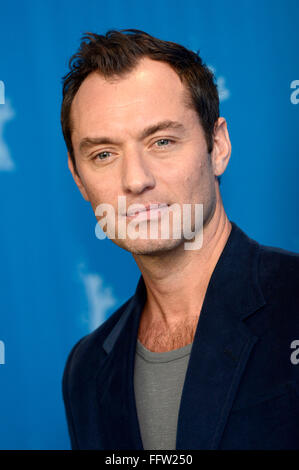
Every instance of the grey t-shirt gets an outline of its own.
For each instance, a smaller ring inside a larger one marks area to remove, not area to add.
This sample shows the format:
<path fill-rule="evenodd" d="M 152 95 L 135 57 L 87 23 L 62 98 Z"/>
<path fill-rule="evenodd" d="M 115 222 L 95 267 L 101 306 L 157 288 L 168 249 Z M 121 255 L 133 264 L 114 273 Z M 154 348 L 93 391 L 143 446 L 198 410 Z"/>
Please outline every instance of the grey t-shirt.
<path fill-rule="evenodd" d="M 176 450 L 177 422 L 182 390 L 192 345 L 191 343 L 181 348 L 165 352 L 153 352 L 144 347 L 141 342 L 137 339 L 134 373 L 134 386 L 138 420 L 144 449 L 147 450 Z"/>

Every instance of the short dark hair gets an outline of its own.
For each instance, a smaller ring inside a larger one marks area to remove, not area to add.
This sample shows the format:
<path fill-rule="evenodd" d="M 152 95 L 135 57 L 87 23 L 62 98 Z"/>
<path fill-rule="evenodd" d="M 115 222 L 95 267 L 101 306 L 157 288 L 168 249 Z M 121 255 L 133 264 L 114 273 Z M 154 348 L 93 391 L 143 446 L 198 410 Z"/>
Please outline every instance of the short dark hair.
<path fill-rule="evenodd" d="M 219 97 L 213 73 L 203 62 L 199 55 L 199 51 L 195 52 L 187 49 L 183 46 L 173 42 L 161 40 L 152 36 L 145 32 L 134 29 L 110 30 L 104 35 L 87 32 L 83 35 L 79 49 L 69 60 L 69 71 L 63 78 L 63 98 L 61 110 L 61 123 L 64 139 L 76 172 L 76 166 L 73 148 L 71 139 L 72 125 L 70 117 L 72 101 L 84 79 L 91 73 L 95 71 L 101 74 L 104 78 L 121 77 L 133 70 L 137 65 L 140 59 L 144 57 L 167 63 L 174 69 L 189 92 L 191 100 L 189 104 L 196 110 L 203 128 L 209 154 L 213 150 L 214 127 L 219 115 Z"/>

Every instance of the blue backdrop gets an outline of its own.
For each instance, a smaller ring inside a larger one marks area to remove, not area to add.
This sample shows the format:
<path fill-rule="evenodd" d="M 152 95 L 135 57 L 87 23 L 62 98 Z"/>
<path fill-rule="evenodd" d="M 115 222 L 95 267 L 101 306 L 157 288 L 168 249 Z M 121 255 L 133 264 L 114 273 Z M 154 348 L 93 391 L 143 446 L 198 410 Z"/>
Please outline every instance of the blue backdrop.
<path fill-rule="evenodd" d="M 112 28 L 138 28 L 164 39 L 181 43 L 194 51 L 199 49 L 205 62 L 215 70 L 221 98 L 221 115 L 227 118 L 232 144 L 232 158 L 220 184 L 227 215 L 252 237 L 265 244 L 279 246 L 292 251 L 299 251 L 298 192 L 299 66 L 298 54 L 299 34 L 299 2 L 295 0 L 208 1 L 196 0 L 152 0 L 148 3 L 137 0 L 83 1 L 73 0 L 13 1 L 0 2 L 0 198 L 1 220 L 0 243 L 1 256 L 0 271 L 1 286 L 0 321 L 0 449 L 69 449 L 69 444 L 61 391 L 61 379 L 67 355 L 76 341 L 101 323 L 134 292 L 139 272 L 131 255 L 107 240 L 98 240 L 94 233 L 96 219 L 89 204 L 83 200 L 68 170 L 66 152 L 60 128 L 61 78 L 67 71 L 67 62 L 78 46 L 82 34 L 87 31 L 103 33 Z"/>

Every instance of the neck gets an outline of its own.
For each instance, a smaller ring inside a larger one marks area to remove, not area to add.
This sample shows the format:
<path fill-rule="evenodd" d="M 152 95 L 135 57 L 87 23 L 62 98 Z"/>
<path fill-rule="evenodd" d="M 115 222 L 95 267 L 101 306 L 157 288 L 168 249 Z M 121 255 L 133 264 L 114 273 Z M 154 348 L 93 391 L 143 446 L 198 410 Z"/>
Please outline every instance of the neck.
<path fill-rule="evenodd" d="M 192 324 L 198 319 L 209 282 L 212 274 L 229 236 L 231 229 L 231 225 L 226 215 L 219 195 L 214 213 L 211 219 L 203 228 L 203 244 L 199 250 L 185 250 L 181 249 L 169 251 L 161 256 L 138 255 L 134 256 L 143 276 L 147 292 L 147 299 L 141 319 L 141 328 L 144 327 L 144 331 L 153 325 L 158 326 L 160 330 L 170 331 L 185 323 Z"/>

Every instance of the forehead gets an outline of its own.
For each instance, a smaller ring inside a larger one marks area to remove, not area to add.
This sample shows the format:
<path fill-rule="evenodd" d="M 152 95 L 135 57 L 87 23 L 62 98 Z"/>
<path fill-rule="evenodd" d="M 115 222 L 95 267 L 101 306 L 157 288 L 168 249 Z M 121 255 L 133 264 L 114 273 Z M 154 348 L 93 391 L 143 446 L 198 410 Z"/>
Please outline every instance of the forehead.
<path fill-rule="evenodd" d="M 140 127 L 162 119 L 186 119 L 186 112 L 191 111 L 187 104 L 190 99 L 185 86 L 181 81 L 177 73 L 166 63 L 143 58 L 134 69 L 124 77 L 107 80 L 97 72 L 91 73 L 83 82 L 73 100 L 71 111 L 71 118 L 74 134 L 91 134 L 100 130 L 112 131 L 117 132 Z"/>

